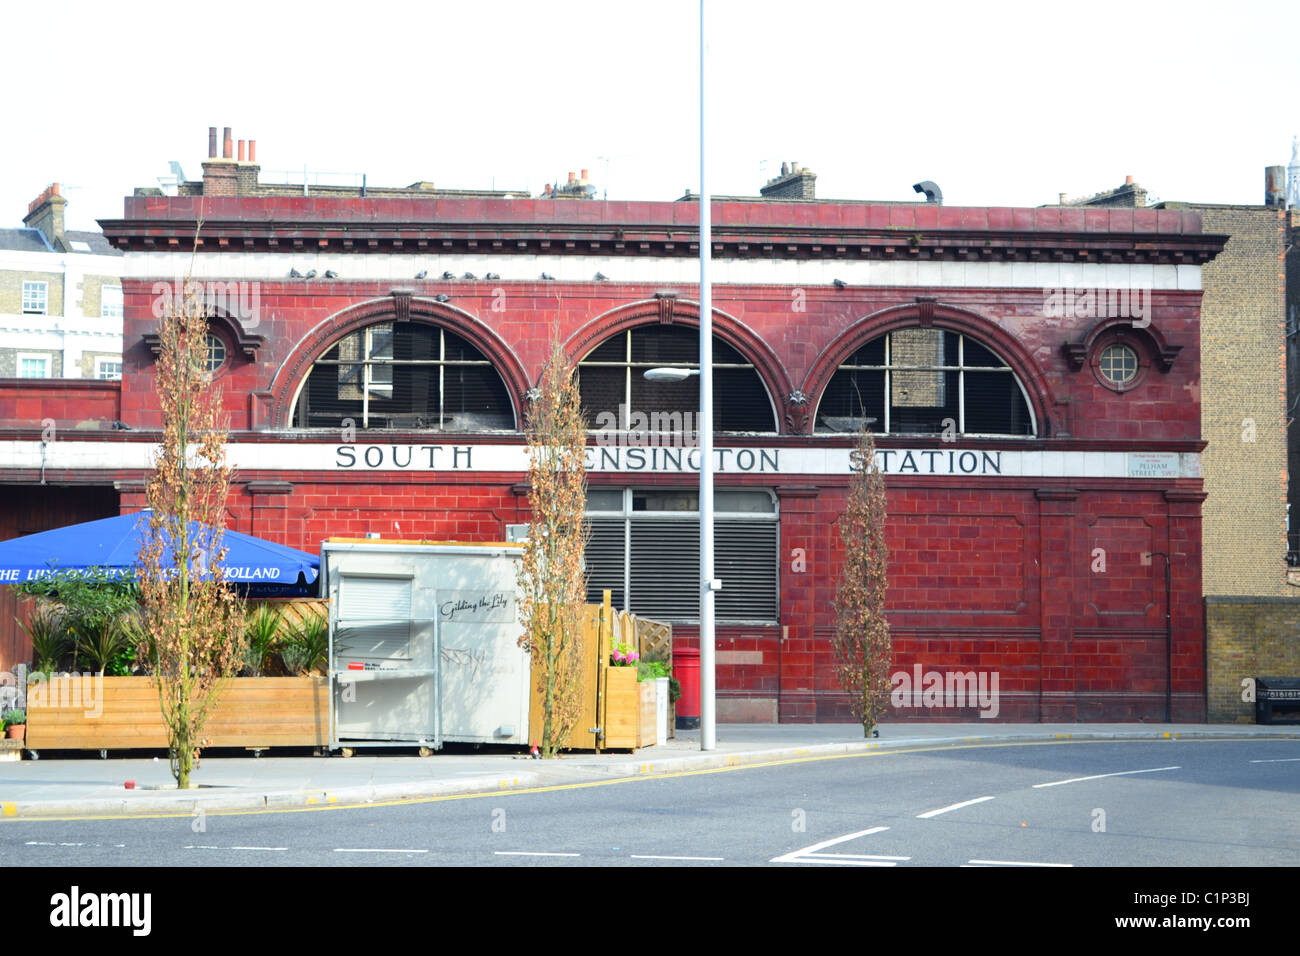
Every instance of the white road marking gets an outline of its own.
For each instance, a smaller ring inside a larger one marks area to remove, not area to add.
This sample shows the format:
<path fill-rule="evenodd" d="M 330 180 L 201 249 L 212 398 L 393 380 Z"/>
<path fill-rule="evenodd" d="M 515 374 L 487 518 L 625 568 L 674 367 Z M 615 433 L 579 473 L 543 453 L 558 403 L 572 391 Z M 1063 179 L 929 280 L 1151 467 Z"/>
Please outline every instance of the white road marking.
<path fill-rule="evenodd" d="M 581 854 L 574 852 L 556 852 L 534 851 L 495 851 L 495 855 L 543 856 L 548 857 L 577 857 Z"/>
<path fill-rule="evenodd" d="M 828 847 L 857 838 L 885 831 L 890 828 L 883 826 L 878 826 L 833 839 L 827 840 L 793 852 L 793 854 L 802 855 L 817 852 Z"/>
<path fill-rule="evenodd" d="M 187 845 L 182 848 L 189 849 L 202 849 L 217 850 L 222 848 L 217 846 L 197 845 Z"/>
<path fill-rule="evenodd" d="M 771 860 L 770 863 L 802 863 L 865 866 L 890 867 L 896 866 L 898 862 L 909 860 L 911 857 L 856 854 L 832 854 L 819 852 L 828 847 L 862 837 L 885 831 L 888 827 L 878 826 L 821 842 L 783 855 Z"/>
<path fill-rule="evenodd" d="M 38 841 L 27 841 L 25 845 L 32 846 L 54 846 L 58 844 L 52 842 Z"/>
<path fill-rule="evenodd" d="M 1050 867 L 1063 868 L 1072 868 L 1074 864 L 1064 863 L 1032 862 L 1017 861 L 973 860 L 962 866 L 988 867 L 994 866 Z"/>
<path fill-rule="evenodd" d="M 952 811 L 994 799 L 994 796 L 986 796 L 965 801 L 916 815 L 918 819 L 928 819 Z"/>
<path fill-rule="evenodd" d="M 653 855 L 642 855 L 632 854 L 630 858 L 637 859 L 648 859 L 678 861 L 723 861 L 725 858 L 717 857 L 685 856 Z"/>
<path fill-rule="evenodd" d="M 392 848 L 334 848 L 334 852 L 378 853 L 428 853 L 429 849 L 414 848 L 410 849 Z"/>
<path fill-rule="evenodd" d="M 274 847 L 252 846 L 233 846 L 229 849 L 235 850 L 248 851 L 268 851 L 277 852 L 286 851 L 288 847 Z"/>
<path fill-rule="evenodd" d="M 1273 759 L 1258 759 L 1249 761 L 1252 763 L 1287 762 L 1300 762 L 1300 758 L 1275 758 Z"/>
<path fill-rule="evenodd" d="M 1180 765 L 1165 767 L 1126 771 L 1094 775 L 1068 779 L 1033 785 L 1033 788 L 1038 789 L 1117 776 L 1169 771 L 1181 769 Z"/>

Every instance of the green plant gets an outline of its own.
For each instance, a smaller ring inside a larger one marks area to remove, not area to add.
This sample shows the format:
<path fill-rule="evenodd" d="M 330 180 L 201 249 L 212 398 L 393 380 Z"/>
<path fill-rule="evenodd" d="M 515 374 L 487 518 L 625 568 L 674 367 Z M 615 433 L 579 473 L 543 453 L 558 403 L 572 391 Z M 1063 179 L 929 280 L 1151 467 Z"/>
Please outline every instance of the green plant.
<path fill-rule="evenodd" d="M 114 663 L 114 669 L 110 672 L 115 676 L 124 676 L 137 669 L 144 675 L 152 675 L 156 669 L 156 647 L 151 633 L 146 625 L 141 608 L 138 607 L 120 617 L 121 626 L 129 641 L 129 647 L 120 652 Z M 128 660 L 129 664 L 125 670 L 118 669 Z"/>
<path fill-rule="evenodd" d="M 296 673 L 326 669 L 328 662 L 328 623 L 322 615 L 311 613 L 292 628 L 288 644 L 300 649 L 302 664 L 296 668 L 290 668 L 289 663 L 282 650 L 281 657 L 286 666 L 286 670 Z M 299 650 L 290 655 L 296 660 Z"/>
<path fill-rule="evenodd" d="M 17 725 L 24 725 L 26 721 L 25 711 L 18 708 L 12 708 L 4 711 L 0 718 L 2 718 L 6 726 Z"/>
<path fill-rule="evenodd" d="M 638 681 L 653 680 L 659 678 L 671 678 L 671 668 L 660 661 L 643 660 L 637 661 L 637 669 Z"/>
<path fill-rule="evenodd" d="M 262 676 L 271 655 L 275 650 L 282 624 L 282 613 L 262 603 L 248 620 L 246 631 L 248 645 L 244 660 L 245 669 L 253 676 Z"/>
<path fill-rule="evenodd" d="M 96 617 L 88 620 L 78 643 L 78 654 L 85 661 L 87 666 L 98 673 L 104 673 L 122 651 L 130 650 L 131 638 L 120 617 Z"/>
<path fill-rule="evenodd" d="M 41 670 L 52 670 L 64 663 L 63 658 L 71 651 L 71 669 L 78 670 L 80 658 L 89 647 L 92 658 L 90 663 L 98 669 L 100 656 L 93 648 L 113 643 L 111 622 L 139 606 L 140 588 L 132 578 L 114 570 L 103 568 L 83 569 L 52 569 L 40 579 L 24 582 L 13 587 L 18 593 L 36 596 L 55 603 L 59 606 L 64 638 L 60 653 L 47 659 L 49 666 Z"/>
<path fill-rule="evenodd" d="M 48 673 L 55 669 L 68 649 L 70 643 L 64 624 L 64 616 L 59 606 L 43 601 L 35 606 L 30 613 L 26 622 L 14 618 L 27 634 L 32 643 L 35 670 Z"/>
<path fill-rule="evenodd" d="M 279 653 L 286 673 L 292 676 L 298 676 L 307 670 L 310 653 L 307 647 L 296 637 L 292 637 L 281 643 Z"/>
<path fill-rule="evenodd" d="M 136 648 L 133 643 L 129 643 L 118 651 L 108 663 L 104 670 L 105 676 L 130 676 L 135 669 L 136 661 Z"/>

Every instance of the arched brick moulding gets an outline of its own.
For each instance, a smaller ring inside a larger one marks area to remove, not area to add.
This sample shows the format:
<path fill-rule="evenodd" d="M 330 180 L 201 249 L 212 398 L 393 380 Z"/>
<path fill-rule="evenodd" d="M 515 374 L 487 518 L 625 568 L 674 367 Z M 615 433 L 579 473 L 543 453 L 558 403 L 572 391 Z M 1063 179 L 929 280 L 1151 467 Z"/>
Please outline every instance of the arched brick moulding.
<path fill-rule="evenodd" d="M 593 349 L 614 334 L 636 327 L 655 324 L 680 324 L 698 329 L 700 324 L 698 302 L 673 297 L 637 301 L 615 308 L 596 317 L 573 333 L 564 345 L 566 353 L 575 365 Z M 784 367 L 774 352 L 760 336 L 734 317 L 714 308 L 713 313 L 713 334 L 738 350 L 756 369 L 773 405 L 777 435 L 783 432 L 782 421 L 788 417 L 791 384 Z"/>
<path fill-rule="evenodd" d="M 883 334 L 897 330 L 918 327 L 934 327 L 969 336 L 993 349 L 1011 368 L 1022 384 L 1034 413 L 1038 437 L 1045 437 L 1054 401 L 1050 384 L 1032 356 L 1017 339 L 996 323 L 977 313 L 937 303 L 925 302 L 895 306 L 864 317 L 846 329 L 830 343 L 808 372 L 801 390 L 808 398 L 807 432 L 811 434 L 815 428 L 815 415 L 824 391 L 838 368 L 860 347 Z"/>
<path fill-rule="evenodd" d="M 1097 322 L 1079 343 L 1068 343 L 1063 347 L 1072 368 L 1077 371 L 1087 363 L 1093 350 L 1101 339 L 1113 336 L 1130 336 L 1145 347 L 1153 363 L 1164 373 L 1169 372 L 1183 347 L 1169 343 L 1157 327 L 1150 324 L 1137 326 L 1130 318 L 1110 317 Z"/>
<path fill-rule="evenodd" d="M 526 373 L 512 350 L 497 334 L 469 313 L 435 301 L 411 296 L 394 295 L 357 304 L 325 319 L 303 337 L 278 369 L 272 384 L 272 427 L 278 429 L 289 428 L 294 398 L 302 380 L 316 359 L 347 334 L 381 321 L 414 321 L 442 327 L 462 337 L 480 351 L 489 360 L 504 382 L 511 397 L 517 429 L 521 428 L 526 394 L 529 387 Z"/>

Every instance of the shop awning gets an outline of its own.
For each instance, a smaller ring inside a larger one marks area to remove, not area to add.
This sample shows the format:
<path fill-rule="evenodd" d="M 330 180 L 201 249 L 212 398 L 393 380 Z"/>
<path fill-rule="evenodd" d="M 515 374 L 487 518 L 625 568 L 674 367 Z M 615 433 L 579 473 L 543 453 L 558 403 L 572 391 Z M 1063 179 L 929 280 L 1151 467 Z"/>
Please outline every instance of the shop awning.
<path fill-rule="evenodd" d="M 140 512 L 73 525 L 0 542 L 0 584 L 15 584 L 47 577 L 54 570 L 86 570 L 100 568 L 125 576 L 133 573 L 148 519 L 148 512 Z M 226 579 L 234 583 L 294 587 L 310 585 L 317 580 L 319 565 L 318 556 L 226 529 L 222 540 L 227 552 L 224 563 Z M 195 535 L 203 532 L 203 526 L 192 522 Z"/>

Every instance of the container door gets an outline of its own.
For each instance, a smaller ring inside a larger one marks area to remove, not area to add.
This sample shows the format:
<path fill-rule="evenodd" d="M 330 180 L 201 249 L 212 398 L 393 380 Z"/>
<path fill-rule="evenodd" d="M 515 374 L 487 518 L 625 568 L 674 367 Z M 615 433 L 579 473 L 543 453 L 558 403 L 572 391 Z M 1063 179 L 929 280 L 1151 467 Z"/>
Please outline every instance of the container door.
<path fill-rule="evenodd" d="M 337 576 L 337 618 L 334 631 L 332 655 L 336 741 L 409 741 L 437 745 L 437 680 L 438 674 L 436 613 L 414 585 L 414 572 L 395 573 L 350 572 L 344 568 Z"/>

